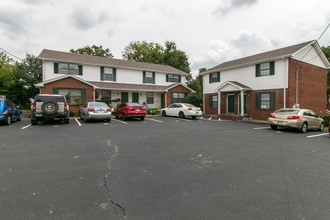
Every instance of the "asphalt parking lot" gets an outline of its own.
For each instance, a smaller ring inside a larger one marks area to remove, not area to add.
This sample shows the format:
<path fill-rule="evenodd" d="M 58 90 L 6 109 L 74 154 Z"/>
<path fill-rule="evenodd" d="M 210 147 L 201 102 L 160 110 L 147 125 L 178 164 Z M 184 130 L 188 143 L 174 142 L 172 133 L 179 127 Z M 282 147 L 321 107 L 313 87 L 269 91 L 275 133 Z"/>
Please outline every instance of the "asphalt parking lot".
<path fill-rule="evenodd" d="M 110 123 L 100 122 L 85 123 L 79 120 L 71 119 L 70 124 L 52 123 L 44 123 L 32 127 L 28 118 L 8 126 L 0 125 L 0 219 L 139 219 L 143 220 L 152 219 L 276 219 L 330 219 L 330 139 L 328 134 L 312 131 L 302 134 L 292 130 L 272 130 L 266 125 L 242 122 L 222 121 L 206 118 L 199 120 L 190 120 L 168 117 L 148 117 L 143 121 L 135 120 L 123 121 L 113 119 Z"/>

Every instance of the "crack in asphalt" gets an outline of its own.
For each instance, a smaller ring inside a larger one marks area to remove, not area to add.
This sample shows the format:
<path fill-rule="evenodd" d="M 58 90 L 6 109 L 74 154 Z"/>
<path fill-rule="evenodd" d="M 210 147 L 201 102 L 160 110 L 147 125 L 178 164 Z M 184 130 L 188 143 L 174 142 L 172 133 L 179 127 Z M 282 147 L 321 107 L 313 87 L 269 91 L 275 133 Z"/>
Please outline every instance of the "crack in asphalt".
<path fill-rule="evenodd" d="M 119 214 L 117 209 L 116 208 L 116 207 L 120 209 L 123 216 L 123 220 L 127 220 L 126 211 L 124 207 L 117 203 L 112 199 L 111 192 L 107 179 L 111 174 L 112 169 L 111 164 L 114 159 L 119 155 L 119 150 L 118 146 L 114 146 L 114 153 L 110 159 L 110 160 L 107 161 L 108 172 L 106 174 L 103 178 L 103 182 L 104 182 L 103 186 L 104 186 L 108 193 L 108 199 L 113 208 L 117 214 Z M 107 144 L 110 148 L 111 144 L 110 140 L 108 140 Z"/>

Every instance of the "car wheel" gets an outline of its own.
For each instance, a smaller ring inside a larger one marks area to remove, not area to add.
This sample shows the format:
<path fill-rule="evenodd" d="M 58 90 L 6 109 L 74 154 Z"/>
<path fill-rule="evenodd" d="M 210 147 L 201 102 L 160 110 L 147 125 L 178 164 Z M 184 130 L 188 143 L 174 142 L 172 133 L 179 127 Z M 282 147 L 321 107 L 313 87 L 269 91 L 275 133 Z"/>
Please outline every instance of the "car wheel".
<path fill-rule="evenodd" d="M 18 119 L 17 117 L 17 121 L 21 121 L 22 119 L 22 113 L 20 113 Z"/>
<path fill-rule="evenodd" d="M 58 110 L 59 107 L 57 103 L 55 102 L 44 102 L 41 107 L 44 113 L 47 114 L 55 114 Z"/>
<path fill-rule="evenodd" d="M 7 119 L 5 123 L 6 125 L 10 125 L 12 121 L 12 117 L 9 115 L 8 114 Z"/>
<path fill-rule="evenodd" d="M 324 123 L 321 123 L 320 128 L 319 126 L 318 131 L 323 132 L 324 128 Z"/>
<path fill-rule="evenodd" d="M 279 127 L 277 125 L 270 125 L 271 129 L 275 130 Z"/>
<path fill-rule="evenodd" d="M 83 119 L 86 124 L 88 122 L 88 118 L 87 120 L 86 115 Z"/>
<path fill-rule="evenodd" d="M 140 118 L 142 122 L 145 118 L 146 117 L 140 117 Z"/>
<path fill-rule="evenodd" d="M 301 127 L 300 130 L 301 133 L 306 133 L 307 131 L 308 126 L 306 122 L 304 122 Z"/>
<path fill-rule="evenodd" d="M 162 112 L 162 116 L 166 116 L 166 111 L 164 109 Z"/>
<path fill-rule="evenodd" d="M 122 113 L 122 118 L 124 122 L 125 120 L 126 122 L 127 118 L 124 113 L 123 115 Z"/>
<path fill-rule="evenodd" d="M 182 112 L 183 111 L 179 112 L 179 117 L 184 119 L 185 117 L 184 113 Z"/>
<path fill-rule="evenodd" d="M 31 118 L 31 125 L 37 125 L 37 119 L 35 118 Z"/>
<path fill-rule="evenodd" d="M 196 119 L 196 116 L 192 116 L 192 119 Z"/>

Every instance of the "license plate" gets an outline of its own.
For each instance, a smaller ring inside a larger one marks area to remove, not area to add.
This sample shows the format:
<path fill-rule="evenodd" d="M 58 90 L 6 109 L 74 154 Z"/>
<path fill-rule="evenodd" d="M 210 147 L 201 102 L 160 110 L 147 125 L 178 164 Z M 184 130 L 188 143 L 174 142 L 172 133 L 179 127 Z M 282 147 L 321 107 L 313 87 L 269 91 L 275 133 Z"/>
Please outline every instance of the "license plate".
<path fill-rule="evenodd" d="M 34 116 L 38 117 L 42 117 L 42 114 L 37 114 Z"/>
<path fill-rule="evenodd" d="M 276 121 L 277 124 L 285 124 L 285 122 L 283 121 Z"/>
<path fill-rule="evenodd" d="M 140 109 L 136 109 L 136 111 L 140 111 Z"/>

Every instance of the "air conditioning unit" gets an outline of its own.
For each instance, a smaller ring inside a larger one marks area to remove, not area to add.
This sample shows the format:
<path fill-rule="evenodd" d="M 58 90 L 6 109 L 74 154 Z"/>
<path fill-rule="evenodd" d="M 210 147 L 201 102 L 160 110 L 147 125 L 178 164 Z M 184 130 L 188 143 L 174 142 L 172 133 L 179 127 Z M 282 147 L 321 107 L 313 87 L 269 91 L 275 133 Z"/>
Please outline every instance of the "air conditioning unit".
<path fill-rule="evenodd" d="M 300 107 L 300 105 L 298 104 L 294 104 L 293 107 L 295 109 L 299 109 Z"/>

